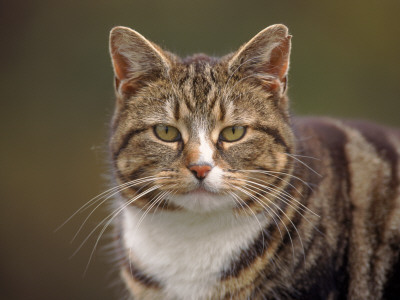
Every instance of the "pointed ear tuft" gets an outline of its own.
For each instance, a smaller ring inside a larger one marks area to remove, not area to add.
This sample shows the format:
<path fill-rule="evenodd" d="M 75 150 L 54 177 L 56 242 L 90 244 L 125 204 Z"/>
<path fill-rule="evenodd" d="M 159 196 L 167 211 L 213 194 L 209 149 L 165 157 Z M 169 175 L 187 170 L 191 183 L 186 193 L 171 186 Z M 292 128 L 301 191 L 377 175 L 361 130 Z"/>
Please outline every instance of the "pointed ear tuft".
<path fill-rule="evenodd" d="M 143 82 L 155 76 L 159 76 L 170 69 L 170 63 L 167 57 L 159 47 L 146 39 L 139 33 L 127 27 L 118 26 L 112 29 L 110 33 L 110 53 L 114 70 L 116 86 L 116 91 L 123 94 L 135 92 Z"/>
<path fill-rule="evenodd" d="M 287 27 L 281 24 L 277 24 L 268 27 L 260 32 L 247 43 L 242 46 L 233 56 L 230 60 L 228 65 L 230 72 L 244 72 L 246 75 L 253 74 L 263 80 L 268 87 L 274 89 L 280 88 L 280 89 L 283 94 L 286 84 L 286 78 L 289 66 L 290 51 L 291 45 L 291 37 L 288 33 Z"/>

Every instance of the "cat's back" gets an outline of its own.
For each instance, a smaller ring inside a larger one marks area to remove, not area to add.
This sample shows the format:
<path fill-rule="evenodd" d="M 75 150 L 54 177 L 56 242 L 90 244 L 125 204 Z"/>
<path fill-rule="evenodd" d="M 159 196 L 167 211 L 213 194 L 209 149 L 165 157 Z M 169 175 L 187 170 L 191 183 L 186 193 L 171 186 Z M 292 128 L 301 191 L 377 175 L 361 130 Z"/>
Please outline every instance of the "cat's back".
<path fill-rule="evenodd" d="M 331 188 L 341 188 L 342 194 L 348 197 L 353 215 L 359 209 L 368 209 L 372 211 L 380 211 L 376 220 L 376 224 L 383 224 L 383 219 L 388 220 L 393 213 L 398 225 L 395 230 L 400 232 L 400 130 L 366 121 L 354 120 L 342 120 L 320 117 L 322 118 L 294 118 L 293 123 L 294 131 L 297 138 L 298 154 L 303 155 L 304 168 L 306 164 L 320 175 L 321 184 L 336 182 Z"/>
<path fill-rule="evenodd" d="M 305 156 L 301 160 L 321 176 L 320 183 L 317 189 L 326 195 L 326 210 L 330 217 L 325 219 L 325 227 L 340 228 L 341 236 L 336 239 L 343 238 L 343 254 L 348 262 L 347 275 L 350 279 L 349 294 L 366 299 L 371 295 L 365 292 L 373 286 L 374 294 L 379 295 L 383 293 L 385 299 L 400 299 L 400 286 L 394 278 L 400 278 L 399 254 L 400 250 L 400 131 L 396 129 L 379 125 L 365 121 L 346 121 L 328 118 L 294 118 L 293 123 L 294 130 L 298 139 L 299 153 Z M 336 218 L 332 208 L 340 212 L 341 218 Z"/>
<path fill-rule="evenodd" d="M 360 120 L 342 120 L 324 117 L 302 117 L 298 118 L 293 118 L 292 122 L 294 131 L 297 138 L 298 151 L 313 152 L 321 158 L 329 158 L 334 165 L 348 168 L 345 172 L 347 176 L 354 176 L 359 173 L 368 174 L 368 165 L 375 166 L 374 173 L 372 169 L 369 171 L 376 174 L 378 170 L 382 170 L 381 177 L 386 177 L 390 182 L 390 187 L 395 190 L 392 192 L 398 191 L 400 180 L 400 129 L 384 126 L 371 122 Z M 366 163 L 359 171 L 356 166 L 362 162 Z"/>

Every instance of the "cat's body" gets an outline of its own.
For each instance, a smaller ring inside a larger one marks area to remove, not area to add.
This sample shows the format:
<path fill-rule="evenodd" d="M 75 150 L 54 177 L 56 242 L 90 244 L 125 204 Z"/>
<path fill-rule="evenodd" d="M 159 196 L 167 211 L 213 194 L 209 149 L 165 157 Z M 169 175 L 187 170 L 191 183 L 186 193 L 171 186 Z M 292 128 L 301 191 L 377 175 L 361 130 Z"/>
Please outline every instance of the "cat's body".
<path fill-rule="evenodd" d="M 116 203 L 119 218 L 116 224 L 119 252 L 123 255 L 121 272 L 130 293 L 136 299 L 394 299 L 400 298 L 400 278 L 398 261 L 400 240 L 400 135 L 399 131 L 365 123 L 319 118 L 297 119 L 288 117 L 288 101 L 285 93 L 290 44 L 285 26 L 277 25 L 263 31 L 233 54 L 219 60 L 200 55 L 183 60 L 163 51 L 137 33 L 122 27 L 114 29 L 111 35 L 111 49 L 116 77 L 117 105 L 110 144 L 117 183 L 123 185 Z"/>

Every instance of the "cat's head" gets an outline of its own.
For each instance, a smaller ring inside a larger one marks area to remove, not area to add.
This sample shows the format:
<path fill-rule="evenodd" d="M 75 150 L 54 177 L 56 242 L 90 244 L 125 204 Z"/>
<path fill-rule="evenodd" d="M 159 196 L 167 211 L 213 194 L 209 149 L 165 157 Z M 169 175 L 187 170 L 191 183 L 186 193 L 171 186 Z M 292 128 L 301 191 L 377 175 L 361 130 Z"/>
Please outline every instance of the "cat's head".
<path fill-rule="evenodd" d="M 290 128 L 286 89 L 291 37 L 285 25 L 273 25 L 263 30 L 237 51 L 219 59 L 206 56 L 201 54 L 182 59 L 162 49 L 135 31 L 125 27 L 116 27 L 110 33 L 110 49 L 115 76 L 116 108 L 113 120 L 110 146 L 116 179 L 122 190 L 121 195 L 133 205 L 146 209 L 180 209 L 200 212 L 227 209 L 254 213 L 265 208 L 266 203 L 273 200 L 287 184 L 292 165 L 287 154 L 293 152 L 293 135 Z"/>

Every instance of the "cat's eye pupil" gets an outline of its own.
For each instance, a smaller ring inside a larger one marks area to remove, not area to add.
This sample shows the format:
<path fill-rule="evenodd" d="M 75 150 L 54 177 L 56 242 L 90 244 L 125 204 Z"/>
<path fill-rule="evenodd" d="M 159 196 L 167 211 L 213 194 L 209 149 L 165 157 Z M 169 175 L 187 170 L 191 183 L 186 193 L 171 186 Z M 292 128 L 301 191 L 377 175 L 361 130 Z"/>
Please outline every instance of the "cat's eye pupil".
<path fill-rule="evenodd" d="M 237 141 L 241 139 L 245 134 L 246 132 L 246 128 L 243 126 L 229 126 L 231 127 L 227 127 L 221 131 L 219 139 L 222 141 L 231 142 Z"/>
<path fill-rule="evenodd" d="M 154 126 L 154 132 L 156 136 L 157 137 L 161 140 L 167 142 L 174 142 L 178 141 L 182 138 L 178 129 L 172 126 L 161 124 Z"/>

